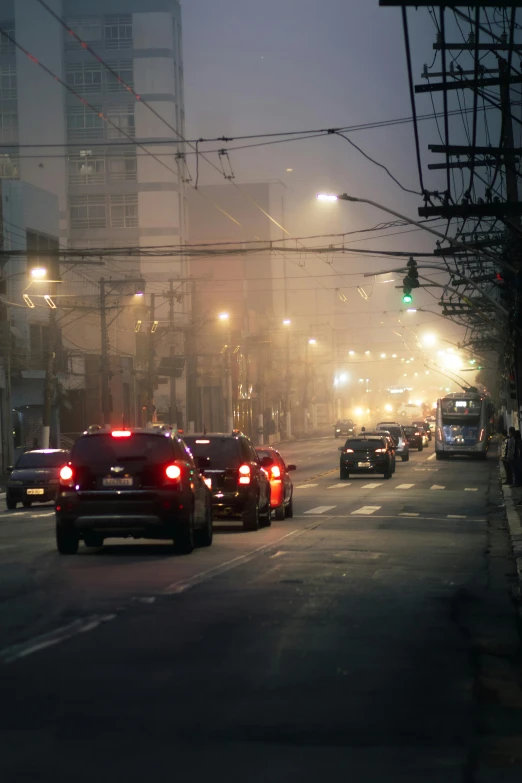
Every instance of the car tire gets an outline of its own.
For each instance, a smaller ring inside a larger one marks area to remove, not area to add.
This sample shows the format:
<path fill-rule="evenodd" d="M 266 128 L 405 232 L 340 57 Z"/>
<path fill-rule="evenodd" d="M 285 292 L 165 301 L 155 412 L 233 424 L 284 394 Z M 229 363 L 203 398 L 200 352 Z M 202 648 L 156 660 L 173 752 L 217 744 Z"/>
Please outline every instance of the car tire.
<path fill-rule="evenodd" d="M 349 478 L 349 473 L 346 469 L 341 467 L 340 470 L 340 480 L 345 480 Z"/>
<path fill-rule="evenodd" d="M 285 510 L 285 517 L 288 518 L 293 518 L 293 497 L 291 497 L 290 501 L 286 507 Z"/>
<path fill-rule="evenodd" d="M 255 503 L 242 513 L 243 531 L 250 532 L 259 530 L 260 524 L 259 503 L 259 499 L 256 497 Z"/>
<path fill-rule="evenodd" d="M 421 452 L 422 452 L 424 447 L 423 448 L 423 444 L 421 444 L 420 446 L 419 444 L 418 451 Z"/>
<path fill-rule="evenodd" d="M 286 514 L 286 510 L 283 502 L 280 506 L 275 508 L 274 513 L 274 514 L 276 521 L 283 521 L 285 518 Z"/>
<path fill-rule="evenodd" d="M 57 524 L 56 529 L 56 543 L 58 552 L 63 555 L 73 555 L 78 552 L 79 542 L 79 535 L 73 530 L 67 529 Z"/>
<path fill-rule="evenodd" d="M 25 500 L 23 501 L 22 502 L 22 506 L 25 508 L 31 508 L 32 504 L 32 501 Z"/>
<path fill-rule="evenodd" d="M 194 516 L 193 510 L 190 510 L 184 521 L 176 525 L 174 543 L 174 553 L 183 555 L 190 554 L 193 550 L 195 545 Z"/>
<path fill-rule="evenodd" d="M 387 470 L 389 471 L 384 472 L 383 477 L 387 480 L 392 478 L 392 475 L 391 470 Z"/>
<path fill-rule="evenodd" d="M 401 455 L 401 458 L 403 462 L 409 461 L 409 453 L 407 454 Z"/>
<path fill-rule="evenodd" d="M 15 510 L 17 506 L 17 502 L 8 498 L 6 498 L 6 506 L 8 510 Z"/>
<path fill-rule="evenodd" d="M 212 545 L 213 537 L 213 515 L 211 502 L 208 501 L 205 514 L 205 524 L 204 528 L 196 532 L 196 542 L 198 547 L 207 547 Z"/>
<path fill-rule="evenodd" d="M 95 533 L 85 534 L 83 538 L 86 547 L 99 548 L 103 546 L 104 540 L 103 536 Z"/>

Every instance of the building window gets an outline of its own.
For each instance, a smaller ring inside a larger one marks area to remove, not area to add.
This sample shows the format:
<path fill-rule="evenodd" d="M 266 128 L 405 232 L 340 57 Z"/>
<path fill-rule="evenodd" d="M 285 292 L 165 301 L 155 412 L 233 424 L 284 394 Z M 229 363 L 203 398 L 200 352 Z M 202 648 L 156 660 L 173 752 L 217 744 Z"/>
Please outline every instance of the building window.
<path fill-rule="evenodd" d="M 77 64 L 68 64 L 66 70 L 66 84 L 80 93 L 86 93 L 101 92 L 102 88 L 102 68 L 100 64 L 75 63 Z"/>
<path fill-rule="evenodd" d="M 96 228 L 105 228 L 107 223 L 106 214 L 106 206 L 104 193 L 93 195 L 75 196 L 70 198 L 70 218 L 71 228 L 75 229 Z"/>
<path fill-rule="evenodd" d="M 104 137 L 104 129 L 105 121 L 94 111 L 85 106 L 77 106 L 68 108 L 67 119 L 68 139 L 98 139 Z"/>
<path fill-rule="evenodd" d="M 0 179 L 19 179 L 19 158 L 17 154 L 0 154 Z"/>
<path fill-rule="evenodd" d="M 0 99 L 5 100 L 12 99 L 16 99 L 17 95 L 17 82 L 16 65 L 12 65 L 0 66 Z"/>
<path fill-rule="evenodd" d="M 95 155 L 94 157 L 91 150 L 84 150 L 77 155 L 69 157 L 69 184 L 87 184 L 104 183 L 106 178 L 105 174 L 106 170 L 105 162 L 105 158 Z"/>
<path fill-rule="evenodd" d="M 102 41 L 102 28 L 101 19 L 94 17 L 84 17 L 66 21 L 68 25 L 84 42 L 95 43 Z M 79 44 L 77 40 L 66 32 L 66 49 L 79 49 Z"/>
<path fill-rule="evenodd" d="M 14 56 L 16 53 L 16 49 L 14 43 L 13 43 L 3 35 L 0 35 L 0 56 Z M 0 23 L 0 25 L 5 32 L 10 36 L 14 38 L 15 36 L 15 30 L 14 26 L 12 22 L 6 23 Z"/>
<path fill-rule="evenodd" d="M 133 136 L 135 135 L 135 129 L 134 106 L 123 106 L 118 108 L 110 109 L 105 113 L 109 121 L 107 128 L 107 138 L 120 138 L 126 134 Z"/>
<path fill-rule="evenodd" d="M 109 180 L 114 181 L 129 180 L 133 181 L 137 179 L 137 161 L 135 153 L 130 153 L 126 151 L 115 151 L 111 150 L 110 156 L 108 159 L 108 164 Z"/>
<path fill-rule="evenodd" d="M 138 226 L 138 199 L 137 194 L 123 194 L 119 195 L 110 195 L 110 206 L 111 228 L 129 228 Z"/>
<path fill-rule="evenodd" d="M 132 48 L 132 15 L 112 15 L 105 17 L 105 46 L 109 49 L 119 49 Z"/>
<path fill-rule="evenodd" d="M 18 139 L 18 115 L 14 112 L 0 112 L 0 142 L 16 142 Z"/>
<path fill-rule="evenodd" d="M 107 65 L 114 71 L 121 80 L 130 87 L 134 87 L 133 72 L 133 60 L 126 60 L 124 61 L 108 61 Z M 106 89 L 109 92 L 120 92 L 126 89 L 124 85 L 119 81 L 114 74 L 109 71 L 105 71 Z"/>

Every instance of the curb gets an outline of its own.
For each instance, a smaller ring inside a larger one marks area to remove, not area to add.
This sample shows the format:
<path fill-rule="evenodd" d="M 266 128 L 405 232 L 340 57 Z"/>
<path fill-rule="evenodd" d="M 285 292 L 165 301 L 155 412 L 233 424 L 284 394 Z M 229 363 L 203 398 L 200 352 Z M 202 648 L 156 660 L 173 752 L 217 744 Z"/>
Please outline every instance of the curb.
<path fill-rule="evenodd" d="M 508 486 L 502 485 L 501 489 L 504 500 L 506 517 L 507 519 L 512 548 L 517 572 L 520 590 L 522 590 L 522 527 L 520 518 L 515 505 L 515 499 L 513 496 L 513 490 Z"/>

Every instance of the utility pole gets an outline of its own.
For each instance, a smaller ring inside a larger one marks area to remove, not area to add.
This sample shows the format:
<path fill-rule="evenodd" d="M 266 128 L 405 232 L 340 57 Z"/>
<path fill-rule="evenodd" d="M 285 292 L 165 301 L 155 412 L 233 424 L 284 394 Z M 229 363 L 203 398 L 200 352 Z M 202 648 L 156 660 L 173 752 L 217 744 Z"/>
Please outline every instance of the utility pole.
<path fill-rule="evenodd" d="M 101 397 L 102 417 L 104 425 L 109 425 L 111 418 L 110 389 L 110 371 L 108 349 L 109 351 L 107 324 L 105 279 L 102 277 L 99 282 L 100 288 L 100 308 L 101 330 Z"/>
<path fill-rule="evenodd" d="M 148 366 L 147 377 L 147 424 L 152 424 L 154 417 L 154 397 L 155 375 L 155 348 L 154 344 L 155 324 L 155 294 L 151 292 L 150 297 L 149 328 Z"/>
<path fill-rule="evenodd" d="M 171 371 L 169 389 L 170 396 L 169 405 L 169 422 L 176 430 L 178 427 L 177 405 L 176 382 L 176 376 Z M 174 282 L 171 278 L 169 281 L 169 327 L 171 336 L 171 340 L 173 339 L 174 329 Z M 176 352 L 176 346 L 172 343 L 170 346 L 170 356 L 174 359 Z"/>
<path fill-rule="evenodd" d="M 50 433 L 52 413 L 52 404 L 54 393 L 55 379 L 56 335 L 56 307 L 52 298 L 55 293 L 55 284 L 51 284 L 50 294 L 52 305 L 49 315 L 48 330 L 48 339 L 46 369 L 44 384 L 41 448 L 47 450 L 50 446 Z"/>

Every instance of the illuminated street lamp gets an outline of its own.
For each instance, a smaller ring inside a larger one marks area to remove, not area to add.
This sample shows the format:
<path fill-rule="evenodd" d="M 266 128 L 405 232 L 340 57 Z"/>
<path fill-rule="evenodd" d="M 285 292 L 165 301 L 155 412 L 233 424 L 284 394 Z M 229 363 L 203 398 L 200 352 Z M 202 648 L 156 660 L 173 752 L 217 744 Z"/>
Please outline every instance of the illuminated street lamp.
<path fill-rule="evenodd" d="M 291 325 L 291 320 L 289 319 L 284 319 L 282 322 L 282 323 L 284 326 L 288 326 Z"/>
<path fill-rule="evenodd" d="M 355 351 L 351 350 L 347 353 L 349 353 L 349 356 L 351 356 L 355 355 Z"/>
<path fill-rule="evenodd" d="M 308 344 L 311 345 L 315 345 L 317 344 L 317 340 L 315 338 L 311 338 L 308 340 Z"/>
<path fill-rule="evenodd" d="M 427 333 L 421 337 L 421 342 L 426 346 L 430 347 L 435 345 L 437 341 L 437 337 L 433 334 L 431 333 Z"/>
<path fill-rule="evenodd" d="M 229 313 L 225 312 L 223 312 L 218 315 L 218 319 L 222 321 L 227 321 L 229 318 Z"/>
<path fill-rule="evenodd" d="M 317 195 L 317 199 L 320 201 L 327 202 L 334 202 L 338 200 L 338 196 L 333 194 L 329 194 L 321 193 Z"/>
<path fill-rule="evenodd" d="M 44 279 L 47 275 L 47 269 L 43 267 L 35 267 L 30 270 L 31 277 L 35 280 L 39 280 Z"/>

